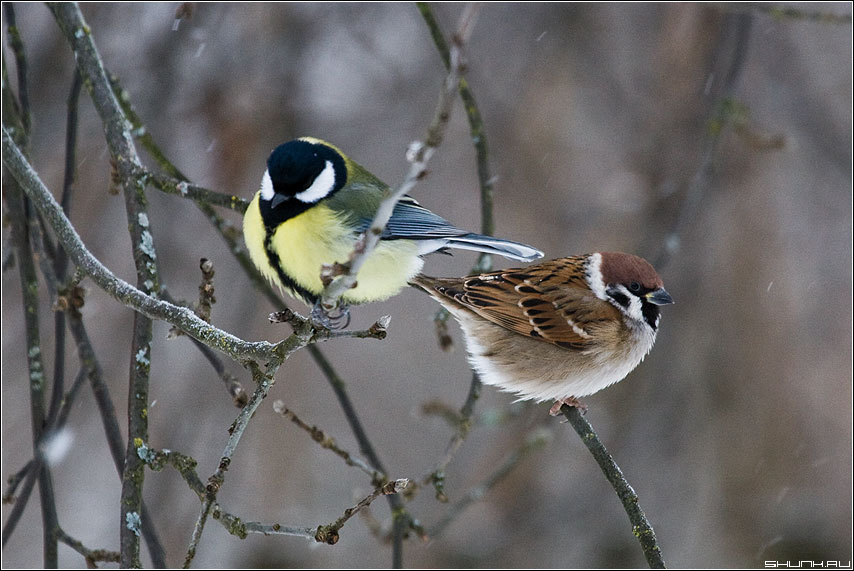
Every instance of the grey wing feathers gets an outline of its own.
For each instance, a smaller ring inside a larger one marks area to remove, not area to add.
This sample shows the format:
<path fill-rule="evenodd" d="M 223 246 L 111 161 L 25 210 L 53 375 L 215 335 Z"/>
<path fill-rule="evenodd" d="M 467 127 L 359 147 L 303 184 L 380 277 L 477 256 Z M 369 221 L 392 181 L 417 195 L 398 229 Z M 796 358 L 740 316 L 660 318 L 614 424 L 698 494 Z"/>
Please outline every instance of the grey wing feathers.
<path fill-rule="evenodd" d="M 542 257 L 542 252 L 530 246 L 520 243 L 467 232 L 456 227 L 446 220 L 422 206 L 409 196 L 405 196 L 396 205 L 382 236 L 384 240 L 405 239 L 418 241 L 422 246 L 419 250 L 422 255 L 446 248 L 459 248 L 501 255 L 508 258 L 523 261 L 529 261 Z M 358 231 L 363 232 L 370 226 L 371 220 L 361 220 Z"/>

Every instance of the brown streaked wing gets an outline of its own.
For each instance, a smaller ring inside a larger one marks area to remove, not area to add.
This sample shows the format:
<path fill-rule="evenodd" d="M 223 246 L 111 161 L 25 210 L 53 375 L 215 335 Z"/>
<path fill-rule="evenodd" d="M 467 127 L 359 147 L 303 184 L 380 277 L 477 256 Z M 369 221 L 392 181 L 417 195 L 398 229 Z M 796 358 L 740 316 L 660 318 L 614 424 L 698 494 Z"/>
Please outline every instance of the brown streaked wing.
<path fill-rule="evenodd" d="M 610 317 L 618 317 L 616 309 L 596 298 L 586 285 L 584 270 L 585 257 L 571 257 L 548 261 L 521 269 L 504 270 L 473 276 L 457 281 L 453 287 L 439 288 L 440 293 L 453 299 L 484 318 L 514 332 L 568 349 L 579 350 L 589 347 L 594 341 L 586 336 L 585 326 L 592 321 Z"/>

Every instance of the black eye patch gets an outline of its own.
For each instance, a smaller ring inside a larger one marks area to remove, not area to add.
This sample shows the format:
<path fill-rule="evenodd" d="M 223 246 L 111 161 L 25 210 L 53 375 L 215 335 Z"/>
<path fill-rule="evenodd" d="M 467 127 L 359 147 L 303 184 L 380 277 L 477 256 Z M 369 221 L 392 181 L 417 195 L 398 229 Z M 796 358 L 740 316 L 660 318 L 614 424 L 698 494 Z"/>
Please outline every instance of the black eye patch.
<path fill-rule="evenodd" d="M 629 297 L 619 290 L 612 288 L 607 290 L 608 296 L 614 301 L 621 306 L 625 308 L 629 308 L 630 302 Z"/>

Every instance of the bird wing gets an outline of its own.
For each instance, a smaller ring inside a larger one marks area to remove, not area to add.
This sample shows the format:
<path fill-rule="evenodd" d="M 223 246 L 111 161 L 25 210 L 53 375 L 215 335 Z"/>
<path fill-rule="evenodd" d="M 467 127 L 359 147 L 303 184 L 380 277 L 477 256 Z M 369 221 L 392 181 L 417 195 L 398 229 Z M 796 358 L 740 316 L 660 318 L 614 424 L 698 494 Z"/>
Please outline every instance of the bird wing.
<path fill-rule="evenodd" d="M 586 284 L 583 265 L 578 258 L 563 258 L 541 263 L 534 267 L 504 270 L 458 279 L 438 279 L 431 283 L 432 288 L 443 296 L 450 298 L 482 317 L 511 331 L 568 349 L 583 350 L 591 347 L 595 342 L 591 330 L 604 320 L 619 319 L 618 309 L 595 297 Z"/>
<path fill-rule="evenodd" d="M 468 233 L 456 227 L 442 217 L 423 207 L 413 198 L 407 195 L 398 201 L 381 237 L 385 239 L 406 239 L 423 240 L 439 238 L 450 238 L 464 235 Z M 365 232 L 370 226 L 372 219 L 363 217 L 358 220 L 356 232 Z"/>
<path fill-rule="evenodd" d="M 419 242 L 419 254 L 423 255 L 452 248 L 466 249 L 494 254 L 521 261 L 529 261 L 542 257 L 543 253 L 534 247 L 518 242 L 469 232 L 459 229 L 443 218 L 422 206 L 410 196 L 404 196 L 396 205 L 381 237 L 385 240 L 406 239 Z M 362 232 L 370 227 L 371 220 L 360 219 L 357 231 Z"/>

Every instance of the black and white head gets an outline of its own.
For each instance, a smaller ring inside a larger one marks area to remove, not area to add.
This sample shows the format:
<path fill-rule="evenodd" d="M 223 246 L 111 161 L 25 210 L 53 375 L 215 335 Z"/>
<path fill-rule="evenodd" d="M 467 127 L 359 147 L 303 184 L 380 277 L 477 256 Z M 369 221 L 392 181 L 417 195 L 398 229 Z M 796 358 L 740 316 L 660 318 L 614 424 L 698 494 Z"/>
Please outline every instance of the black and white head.
<path fill-rule="evenodd" d="M 346 162 L 340 152 L 332 146 L 318 139 L 302 138 L 284 143 L 273 150 L 268 159 L 260 190 L 260 205 L 262 216 L 266 225 L 272 227 L 303 212 L 318 202 L 328 197 L 343 187 L 347 180 Z"/>
<path fill-rule="evenodd" d="M 631 322 L 648 325 L 654 333 L 657 329 L 660 319 L 659 306 L 673 303 L 673 299 L 663 286 L 663 281 L 649 262 L 637 256 L 623 253 L 604 252 L 590 255 L 586 274 L 591 289 L 597 297 L 610 303 L 619 309 Z"/>

